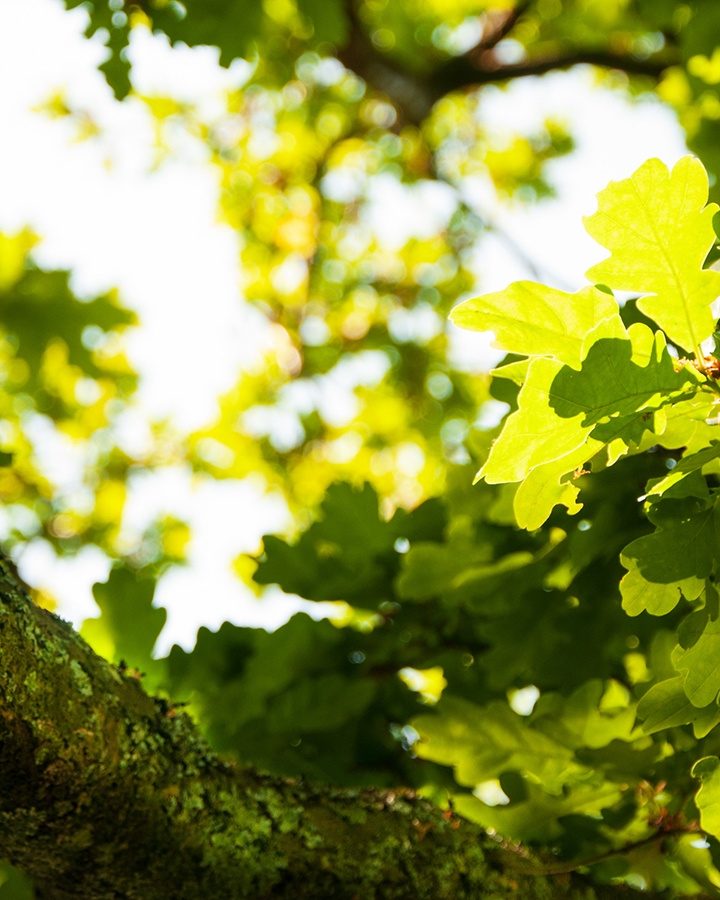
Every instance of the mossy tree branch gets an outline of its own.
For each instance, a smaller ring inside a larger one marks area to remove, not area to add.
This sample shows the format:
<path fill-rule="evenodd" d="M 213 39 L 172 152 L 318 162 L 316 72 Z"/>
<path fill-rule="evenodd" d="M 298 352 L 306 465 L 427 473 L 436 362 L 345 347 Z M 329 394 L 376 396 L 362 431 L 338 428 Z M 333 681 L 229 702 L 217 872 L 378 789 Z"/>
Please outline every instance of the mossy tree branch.
<path fill-rule="evenodd" d="M 621 897 L 627 892 L 622 887 L 594 888 L 576 875 L 544 876 L 521 874 L 519 861 L 473 825 L 432 807 L 408 791 L 353 791 L 309 786 L 302 781 L 264 776 L 224 762 L 206 747 L 189 719 L 148 697 L 137 682 L 97 656 L 66 623 L 33 605 L 10 565 L 0 556 L 0 854 L 32 876 L 41 898 L 141 898 L 147 900 L 174 898 L 376 898 L 571 898 Z"/>

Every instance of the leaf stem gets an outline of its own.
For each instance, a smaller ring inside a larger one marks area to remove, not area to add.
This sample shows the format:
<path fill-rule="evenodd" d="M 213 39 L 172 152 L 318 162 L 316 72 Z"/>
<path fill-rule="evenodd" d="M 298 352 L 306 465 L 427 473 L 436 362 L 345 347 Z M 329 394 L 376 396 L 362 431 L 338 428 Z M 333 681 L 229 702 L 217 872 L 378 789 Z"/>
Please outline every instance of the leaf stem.
<path fill-rule="evenodd" d="M 517 868 L 524 873 L 534 875 L 556 875 L 569 874 L 581 868 L 597 864 L 611 858 L 622 855 L 672 836 L 698 833 L 697 825 L 692 823 L 688 825 L 659 830 L 646 837 L 616 848 L 583 859 L 560 862 L 556 864 L 536 865 L 531 861 L 526 867 L 522 865 Z"/>

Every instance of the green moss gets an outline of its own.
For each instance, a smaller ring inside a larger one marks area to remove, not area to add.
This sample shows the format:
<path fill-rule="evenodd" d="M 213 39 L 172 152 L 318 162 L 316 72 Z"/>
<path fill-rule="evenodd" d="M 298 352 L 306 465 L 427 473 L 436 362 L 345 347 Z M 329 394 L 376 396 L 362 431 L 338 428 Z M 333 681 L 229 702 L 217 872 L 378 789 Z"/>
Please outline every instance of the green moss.
<path fill-rule="evenodd" d="M 70 661 L 70 667 L 75 683 L 76 690 L 84 697 L 91 697 L 93 692 L 92 682 L 80 663 L 76 660 Z"/>
<path fill-rule="evenodd" d="M 31 605 L 0 564 L 0 651 L 3 661 L 0 677 L 0 852 L 35 877 L 45 896 L 58 900 L 81 896 L 85 900 L 151 900 L 213 898 L 347 900 L 458 900 L 495 897 L 546 900 L 556 897 L 593 900 L 602 895 L 571 879 L 529 878 L 505 874 L 497 847 L 475 826 L 444 815 L 409 792 L 353 791 L 314 787 L 297 780 L 268 777 L 235 768 L 211 754 L 188 718 L 147 697 L 138 683 L 99 659 L 65 623 Z"/>

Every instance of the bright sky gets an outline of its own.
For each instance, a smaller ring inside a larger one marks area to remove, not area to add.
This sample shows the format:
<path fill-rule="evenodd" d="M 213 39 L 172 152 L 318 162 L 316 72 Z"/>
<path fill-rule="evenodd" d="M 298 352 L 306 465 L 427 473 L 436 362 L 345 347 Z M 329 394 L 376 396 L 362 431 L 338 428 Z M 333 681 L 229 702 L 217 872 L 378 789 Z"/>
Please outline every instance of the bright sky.
<path fill-rule="evenodd" d="M 258 312 L 243 302 L 236 234 L 216 220 L 218 184 L 200 143 L 179 135 L 173 159 L 154 169 L 152 121 L 139 101 L 116 102 L 95 66 L 104 57 L 101 45 L 83 39 L 84 11 L 66 12 L 60 0 L 1 0 L 0 13 L 0 230 L 14 231 L 28 224 L 43 237 L 37 256 L 42 265 L 73 269 L 77 291 L 90 294 L 117 286 L 126 304 L 139 312 L 143 323 L 133 336 L 129 352 L 142 377 L 139 411 L 127 437 L 141 441 L 145 421 L 167 415 L 183 430 L 213 418 L 217 394 L 233 384 L 241 367 L 251 365 L 270 338 L 267 324 Z M 631 104 L 619 94 L 594 90 L 589 71 L 516 82 L 509 92 L 486 88 L 481 108 L 484 119 L 499 130 L 536 129 L 548 114 L 568 122 L 578 144 L 576 152 L 551 166 L 559 198 L 531 207 L 502 205 L 483 184 L 468 185 L 467 198 L 489 216 L 542 268 L 542 277 L 561 287 L 580 287 L 585 269 L 605 254 L 583 231 L 580 218 L 594 209 L 595 195 L 609 180 L 624 177 L 648 157 L 658 156 L 670 164 L 686 152 L 682 134 L 671 113 L 653 101 Z M 218 627 L 225 620 L 270 626 L 281 623 L 298 604 L 275 591 L 261 604 L 232 575 L 228 562 L 240 552 L 254 551 L 262 534 L 286 526 L 288 514 L 280 497 L 269 497 L 257 479 L 217 484 L 171 469 L 135 486 L 124 527 L 140 529 L 159 512 L 170 512 L 189 522 L 194 534 L 188 567 L 171 572 L 159 585 L 157 599 L 170 613 L 158 650 L 177 642 L 191 646 L 199 624 Z M 171 49 L 164 40 L 139 30 L 131 46 L 134 85 L 140 92 L 169 95 L 196 103 L 205 117 L 221 116 L 223 91 L 247 77 L 244 62 L 222 70 L 210 48 Z M 22 553 L 20 570 L 30 583 L 49 586 L 60 601 L 60 614 L 77 624 L 97 611 L 88 588 L 108 571 L 103 555 L 88 549 L 79 560 L 56 560 L 48 545 L 36 541 Z M 367 221 L 391 242 L 444 219 L 451 201 L 441 186 L 427 184 L 409 190 L 380 180 L 372 189 Z M 497 237 L 484 238 L 475 260 L 480 290 L 496 290 L 529 273 L 517 254 Z M 73 127 L 35 110 L 61 87 L 71 104 L 88 110 L 103 129 L 100 142 L 74 142 Z M 494 362 L 488 337 L 456 333 L 455 356 L 471 369 Z M 58 479 L 73 477 L 72 452 L 53 446 L 47 454 L 61 461 Z"/>

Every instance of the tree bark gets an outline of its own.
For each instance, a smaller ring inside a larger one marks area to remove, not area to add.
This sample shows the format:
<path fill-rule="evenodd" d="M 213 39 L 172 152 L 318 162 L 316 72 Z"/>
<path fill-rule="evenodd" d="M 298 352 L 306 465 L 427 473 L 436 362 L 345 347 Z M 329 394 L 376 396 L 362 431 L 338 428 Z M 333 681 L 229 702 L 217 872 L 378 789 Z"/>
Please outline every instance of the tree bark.
<path fill-rule="evenodd" d="M 10 564 L 0 559 L 0 853 L 35 880 L 38 896 L 51 900 L 125 898 L 142 900 L 259 898 L 389 898 L 441 900 L 445 898 L 615 898 L 636 893 L 620 886 L 595 887 L 577 875 L 544 876 L 522 873 L 523 858 L 491 840 L 481 829 L 423 801 L 409 791 L 355 791 L 313 786 L 299 780 L 271 777 L 224 762 L 207 748 L 187 716 L 146 694 L 138 682 L 96 655 L 67 624 L 32 603 Z"/>

